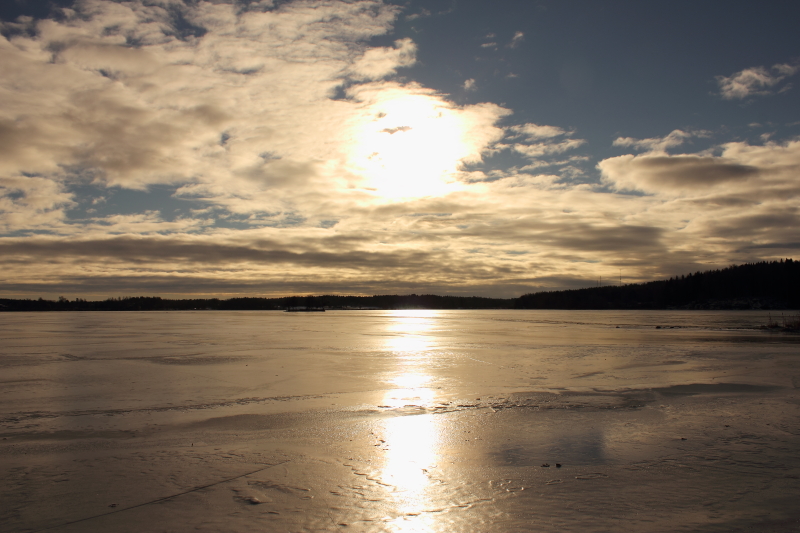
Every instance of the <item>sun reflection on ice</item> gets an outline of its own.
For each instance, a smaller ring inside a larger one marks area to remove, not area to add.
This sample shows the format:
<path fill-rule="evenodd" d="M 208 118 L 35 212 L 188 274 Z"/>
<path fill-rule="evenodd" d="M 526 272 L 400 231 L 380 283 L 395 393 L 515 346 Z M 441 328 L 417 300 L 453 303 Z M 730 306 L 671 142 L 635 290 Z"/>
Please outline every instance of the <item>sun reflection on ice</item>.
<path fill-rule="evenodd" d="M 431 376 L 420 374 L 404 374 L 392 380 L 395 385 L 404 389 L 413 389 L 422 387 L 431 381 Z"/>
<path fill-rule="evenodd" d="M 425 370 L 425 361 L 418 361 L 428 356 L 427 352 L 432 347 L 431 334 L 435 324 L 435 320 L 438 314 L 436 311 L 404 311 L 391 314 L 391 321 L 386 328 L 386 332 L 390 335 L 385 342 L 385 348 L 389 351 L 393 352 L 411 366 L 421 366 L 423 371 Z M 395 370 L 402 374 L 415 369 L 401 366 Z"/>
<path fill-rule="evenodd" d="M 383 402 L 386 407 L 399 410 L 398 415 L 385 420 L 383 434 L 385 457 L 382 475 L 383 482 L 393 486 L 393 494 L 398 517 L 386 524 L 394 531 L 436 531 L 436 515 L 429 512 L 434 508 L 431 500 L 432 482 L 431 475 L 439 460 L 440 430 L 436 416 L 426 411 L 436 402 L 435 376 L 430 373 L 433 355 L 431 351 L 436 312 L 406 312 L 393 318 L 386 331 L 394 334 L 386 340 L 386 348 L 393 353 L 396 363 L 393 375 L 388 381 L 395 387 L 387 392 Z"/>
<path fill-rule="evenodd" d="M 428 349 L 430 345 L 428 341 L 425 337 L 413 335 L 406 335 L 393 337 L 387 340 L 387 348 L 394 352 L 401 352 L 397 355 L 413 358 L 419 357 L 421 353 Z"/>
<path fill-rule="evenodd" d="M 427 512 L 431 510 L 430 495 L 431 483 L 430 472 L 437 464 L 438 456 L 439 430 L 433 414 L 421 414 L 394 417 L 386 421 L 384 439 L 388 447 L 383 472 L 383 481 L 394 487 L 394 497 L 398 518 L 390 523 L 399 531 L 432 531 L 433 527 L 433 517 Z"/>

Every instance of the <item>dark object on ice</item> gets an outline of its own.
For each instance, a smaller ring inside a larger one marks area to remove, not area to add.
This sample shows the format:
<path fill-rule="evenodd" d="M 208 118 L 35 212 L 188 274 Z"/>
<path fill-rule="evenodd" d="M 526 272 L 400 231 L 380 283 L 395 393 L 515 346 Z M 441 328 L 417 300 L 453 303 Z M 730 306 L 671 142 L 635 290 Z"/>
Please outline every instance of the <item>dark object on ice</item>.
<path fill-rule="evenodd" d="M 540 466 L 545 467 L 549 467 L 551 466 L 547 463 L 544 463 Z"/>
<path fill-rule="evenodd" d="M 661 329 L 661 326 L 656 326 L 655 329 Z"/>
<path fill-rule="evenodd" d="M 113 503 L 109 505 L 110 508 L 114 508 L 117 507 L 118 504 L 117 503 Z"/>
<path fill-rule="evenodd" d="M 684 437 L 681 438 L 682 441 L 686 441 L 688 439 Z"/>
<path fill-rule="evenodd" d="M 782 325 L 778 323 L 777 319 L 773 320 L 770 313 L 767 325 L 760 326 L 760 329 L 769 329 L 789 331 L 800 331 L 800 313 L 795 317 L 791 317 L 787 318 L 781 314 L 782 321 Z"/>
<path fill-rule="evenodd" d="M 555 464 L 556 468 L 561 468 L 562 466 L 562 464 L 558 463 Z"/>

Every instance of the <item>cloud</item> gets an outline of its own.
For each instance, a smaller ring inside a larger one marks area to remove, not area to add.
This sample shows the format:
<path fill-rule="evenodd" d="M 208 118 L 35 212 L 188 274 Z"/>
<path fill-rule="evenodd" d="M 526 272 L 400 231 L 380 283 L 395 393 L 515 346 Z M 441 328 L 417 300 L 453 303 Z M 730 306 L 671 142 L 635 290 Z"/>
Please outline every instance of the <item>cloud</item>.
<path fill-rule="evenodd" d="M 426 18 L 431 16 L 431 11 L 427 10 L 429 9 L 422 8 L 419 12 L 407 15 L 404 19 L 411 21 L 411 20 L 415 20 L 419 18 Z"/>
<path fill-rule="evenodd" d="M 532 123 L 521 124 L 509 127 L 509 131 L 525 136 L 530 140 L 546 139 L 566 135 L 571 135 L 572 133 L 559 127 L 546 125 L 539 125 Z"/>
<path fill-rule="evenodd" d="M 463 89 L 466 91 L 473 91 L 477 89 L 475 80 L 471 78 L 464 81 L 463 85 Z"/>
<path fill-rule="evenodd" d="M 758 173 L 756 168 L 720 158 L 708 156 L 686 155 L 669 156 L 647 155 L 640 156 L 627 155 L 604 160 L 598 165 L 604 176 L 616 186 L 622 189 L 651 191 L 658 190 L 677 190 L 706 188 L 725 182 L 744 180 Z"/>
<path fill-rule="evenodd" d="M 563 165 L 567 162 L 556 162 L 534 161 L 545 156 L 562 153 L 583 146 L 587 142 L 582 139 L 568 139 L 557 140 L 558 137 L 570 137 L 575 133 L 559 127 L 547 125 L 538 125 L 534 123 L 525 123 L 525 124 L 509 126 L 507 130 L 510 138 L 518 141 L 508 146 L 529 159 L 535 163 L 524 168 L 531 169 L 535 167 L 549 165 Z"/>
<path fill-rule="evenodd" d="M 597 215 L 589 209 L 579 218 L 562 211 L 564 205 L 584 210 L 593 200 L 576 196 L 558 199 L 564 192 L 538 193 L 537 179 L 495 182 L 440 199 L 430 198 L 408 203 L 371 207 L 361 204 L 334 232 L 318 228 L 264 228 L 238 231 L 222 230 L 196 235 L 133 234 L 110 236 L 99 228 L 89 228 L 80 238 L 62 239 L 44 236 L 23 238 L 0 238 L 0 265 L 38 264 L 37 270 L 13 268 L 5 290 L 12 286 L 44 289 L 49 284 L 88 284 L 88 276 L 94 276 L 99 288 L 106 285 L 105 279 L 120 281 L 120 287 L 136 287 L 136 280 L 175 278 L 175 286 L 188 291 L 193 279 L 200 285 L 228 286 L 228 291 L 251 291 L 258 287 L 279 293 L 286 288 L 274 280 L 283 279 L 287 285 L 322 288 L 371 287 L 405 287 L 414 278 L 417 287 L 449 287 L 462 293 L 505 294 L 507 290 L 524 291 L 537 276 L 549 276 L 558 270 L 545 257 L 566 252 L 614 257 L 619 254 L 658 253 L 662 248 L 659 228 L 633 227 L 606 216 L 614 201 L 606 205 L 606 214 Z M 582 277 L 580 268 L 560 268 L 560 275 Z M 530 206 L 532 193 L 542 205 L 538 209 Z M 539 262 L 535 276 L 531 278 L 530 262 Z M 152 218 L 127 221 L 133 224 L 155 222 Z M 495 214 L 502 205 L 503 216 Z"/>
<path fill-rule="evenodd" d="M 459 106 L 449 95 L 398 76 L 416 62 L 417 44 L 406 38 L 387 46 L 371 46 L 372 38 L 390 35 L 401 8 L 376 0 L 259 2 L 247 5 L 216 2 L 170 3 L 81 0 L 59 18 L 13 23 L 0 39 L 0 262 L 4 272 L 3 295 L 62 295 L 65 288 L 96 297 L 152 291 L 164 294 L 284 294 L 292 292 L 441 292 L 512 296 L 537 288 L 577 287 L 625 268 L 631 281 L 679 273 L 707 264 L 726 264 L 791 245 L 797 213 L 800 142 L 725 143 L 703 153 L 666 154 L 704 132 L 676 130 L 664 137 L 616 139 L 615 146 L 646 151 L 600 161 L 601 183 L 593 183 L 583 139 L 566 126 L 513 122 L 512 110 L 490 102 Z M 790 67 L 769 70 L 772 77 L 791 76 Z M 505 157 L 519 166 L 494 166 Z"/>
<path fill-rule="evenodd" d="M 1 58 L 7 96 L 0 122 L 0 173 L 10 177 L 33 173 L 63 183 L 90 179 L 95 183 L 142 190 L 161 183 L 179 184 L 181 193 L 239 212 L 295 210 L 305 195 L 316 196 L 318 190 L 342 191 L 369 184 L 353 161 L 353 138 L 363 132 L 388 96 L 413 102 L 420 89 L 384 80 L 415 61 L 416 44 L 408 38 L 396 41 L 393 47 L 366 47 L 366 39 L 386 33 L 399 10 L 377 1 L 339 2 L 294 1 L 269 10 L 252 7 L 242 12 L 232 5 L 201 2 L 194 6 L 169 8 L 135 2 L 119 3 L 85 0 L 62 21 L 38 21 L 34 32 L 0 40 Z M 452 110 L 454 121 L 481 114 L 457 110 L 430 90 L 426 98 Z M 188 34 L 177 26 L 175 10 L 179 12 L 182 25 L 196 28 Z M 451 172 L 457 172 L 459 160 L 451 161 Z M 462 153 L 473 161 L 479 154 Z M 336 100 L 337 90 L 347 97 Z"/>
<path fill-rule="evenodd" d="M 372 48 L 366 51 L 362 57 L 354 64 L 351 70 L 354 76 L 360 79 L 380 79 L 395 74 L 398 68 L 413 66 L 415 62 L 416 46 L 411 39 L 406 38 L 396 41 L 394 48 Z"/>
<path fill-rule="evenodd" d="M 524 40 L 524 33 L 520 31 L 516 31 L 508 45 L 511 48 L 515 48 L 519 46 Z"/>
<path fill-rule="evenodd" d="M 800 69 L 798 65 L 782 64 L 777 64 L 769 69 L 762 66 L 747 68 L 728 77 L 724 76 L 717 76 L 716 80 L 719 86 L 720 95 L 725 99 L 742 99 L 757 95 L 768 95 L 773 93 L 772 88 L 788 77 L 795 75 Z M 786 86 L 780 92 L 788 90 L 790 86 Z"/>
<path fill-rule="evenodd" d="M 603 160 L 598 165 L 604 184 L 620 191 L 642 191 L 647 195 L 633 197 L 650 203 L 645 210 L 631 210 L 626 217 L 627 223 L 647 223 L 666 230 L 662 237 L 665 247 L 686 257 L 725 257 L 732 263 L 764 259 L 763 251 L 768 250 L 777 257 L 791 255 L 799 218 L 800 186 L 796 178 L 800 169 L 800 141 L 788 141 L 783 143 L 769 142 L 756 146 L 745 142 L 726 143 L 709 152 L 670 155 L 656 152 L 638 155 L 626 155 Z"/>
<path fill-rule="evenodd" d="M 9 177 L 0 177 L 0 231 L 7 233 L 24 230 L 32 226 L 46 229 L 56 227 L 63 218 L 65 209 L 74 205 L 73 195 L 66 191 L 62 185 L 55 181 L 35 176 L 28 176 L 18 175 Z"/>
<path fill-rule="evenodd" d="M 518 143 L 513 145 L 514 150 L 528 158 L 533 159 L 546 155 L 557 154 L 580 147 L 587 141 L 580 139 L 569 139 L 563 141 L 554 143 L 548 142 L 529 144 L 522 144 Z"/>
<path fill-rule="evenodd" d="M 656 152 L 664 152 L 669 148 L 679 146 L 692 137 L 707 137 L 708 133 L 704 131 L 694 131 L 686 132 L 676 129 L 666 136 L 659 138 L 636 139 L 629 137 L 619 137 L 613 142 L 613 146 L 630 147 Z"/>
<path fill-rule="evenodd" d="M 793 196 L 800 194 L 800 186 L 793 177 L 800 171 L 800 141 L 790 141 L 783 144 L 768 142 L 761 146 L 753 146 L 743 142 L 735 142 L 721 145 L 721 155 L 693 154 L 668 155 L 661 153 L 654 153 L 638 155 L 625 155 L 604 160 L 597 164 L 605 182 L 621 190 L 640 190 L 645 192 L 684 195 L 713 190 L 722 185 L 727 195 L 745 195 L 753 199 L 758 198 L 767 199 L 781 194 Z"/>

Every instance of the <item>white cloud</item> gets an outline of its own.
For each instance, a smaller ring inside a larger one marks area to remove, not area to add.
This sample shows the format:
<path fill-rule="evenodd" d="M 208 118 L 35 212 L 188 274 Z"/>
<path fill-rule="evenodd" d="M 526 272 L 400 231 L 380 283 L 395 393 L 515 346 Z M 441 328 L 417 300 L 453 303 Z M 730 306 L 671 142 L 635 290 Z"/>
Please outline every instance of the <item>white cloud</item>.
<path fill-rule="evenodd" d="M 521 124 L 509 127 L 509 131 L 525 136 L 530 140 L 536 140 L 556 137 L 564 135 L 570 135 L 573 133 L 559 127 L 546 125 L 539 125 L 532 123 Z"/>
<path fill-rule="evenodd" d="M 618 138 L 613 142 L 613 146 L 630 147 L 656 152 L 664 152 L 669 148 L 680 146 L 688 139 L 695 137 L 706 137 L 710 134 L 704 131 L 691 131 L 687 132 L 680 130 L 674 130 L 665 137 L 659 137 L 643 139 L 636 139 L 629 137 L 622 137 Z"/>
<path fill-rule="evenodd" d="M 770 69 L 762 66 L 747 68 L 728 77 L 724 76 L 717 76 L 716 79 L 719 86 L 720 94 L 724 99 L 742 99 L 756 95 L 767 95 L 772 93 L 772 88 L 788 77 L 792 76 L 797 73 L 800 69 L 797 65 L 777 64 Z M 788 90 L 788 86 L 779 91 Z"/>
<path fill-rule="evenodd" d="M 463 85 L 463 89 L 466 91 L 473 91 L 477 89 L 475 80 L 471 78 L 464 81 Z"/>
<path fill-rule="evenodd" d="M 35 227 L 46 229 L 56 228 L 64 216 L 64 209 L 74 205 L 73 195 L 64 190 L 63 186 L 56 181 L 46 178 L 16 175 L 11 177 L 0 177 L 0 231 L 8 233 Z"/>
<path fill-rule="evenodd" d="M 508 147 L 535 162 L 525 168 L 532 168 L 545 165 L 567 164 L 554 162 L 535 161 L 542 157 L 560 153 L 580 147 L 587 142 L 582 139 L 571 139 L 555 140 L 559 137 L 570 137 L 575 133 L 559 127 L 547 125 L 538 125 L 533 122 L 507 127 L 511 139 L 523 138 L 522 142 L 516 142 Z"/>
<path fill-rule="evenodd" d="M 412 66 L 415 62 L 416 46 L 411 39 L 406 38 L 395 42 L 394 48 L 372 48 L 367 50 L 364 54 L 353 66 L 351 70 L 354 75 L 360 79 L 368 79 L 377 80 L 395 74 L 398 68 Z"/>
<path fill-rule="evenodd" d="M 511 48 L 515 48 L 519 46 L 524 40 L 524 33 L 521 31 L 516 31 L 509 44 L 507 45 Z"/>
<path fill-rule="evenodd" d="M 148 210 L 142 213 L 109 215 L 105 217 L 92 218 L 83 228 L 83 235 L 123 235 L 127 234 L 146 235 L 152 235 L 168 233 L 183 233 L 195 231 L 212 224 L 214 220 L 197 218 L 181 218 L 171 221 L 165 221 L 158 211 Z"/>
<path fill-rule="evenodd" d="M 552 143 L 518 144 L 514 144 L 513 149 L 519 153 L 524 155 L 529 158 L 533 159 L 547 155 L 560 153 L 577 148 L 585 144 L 586 141 L 581 139 L 569 139 L 559 142 Z"/>

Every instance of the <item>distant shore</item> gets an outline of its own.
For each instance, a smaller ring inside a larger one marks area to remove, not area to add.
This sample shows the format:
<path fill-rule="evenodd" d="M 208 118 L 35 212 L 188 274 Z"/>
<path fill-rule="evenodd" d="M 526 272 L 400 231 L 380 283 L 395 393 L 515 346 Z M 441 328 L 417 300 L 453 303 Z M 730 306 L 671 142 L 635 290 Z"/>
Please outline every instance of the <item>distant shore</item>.
<path fill-rule="evenodd" d="M 529 293 L 516 298 L 496 298 L 423 294 L 356 296 L 342 295 L 292 296 L 275 298 L 241 297 L 226 299 L 166 299 L 155 296 L 120 297 L 91 302 L 81 298 L 70 299 L 61 297 L 57 300 L 33 299 L 0 299 L 0 311 L 151 311 L 182 310 L 278 310 L 305 308 L 348 310 L 449 309 L 508 309 L 613 310 L 787 310 L 800 309 L 800 261 L 786 260 L 752 263 L 645 283 L 601 286 L 580 289 Z"/>

